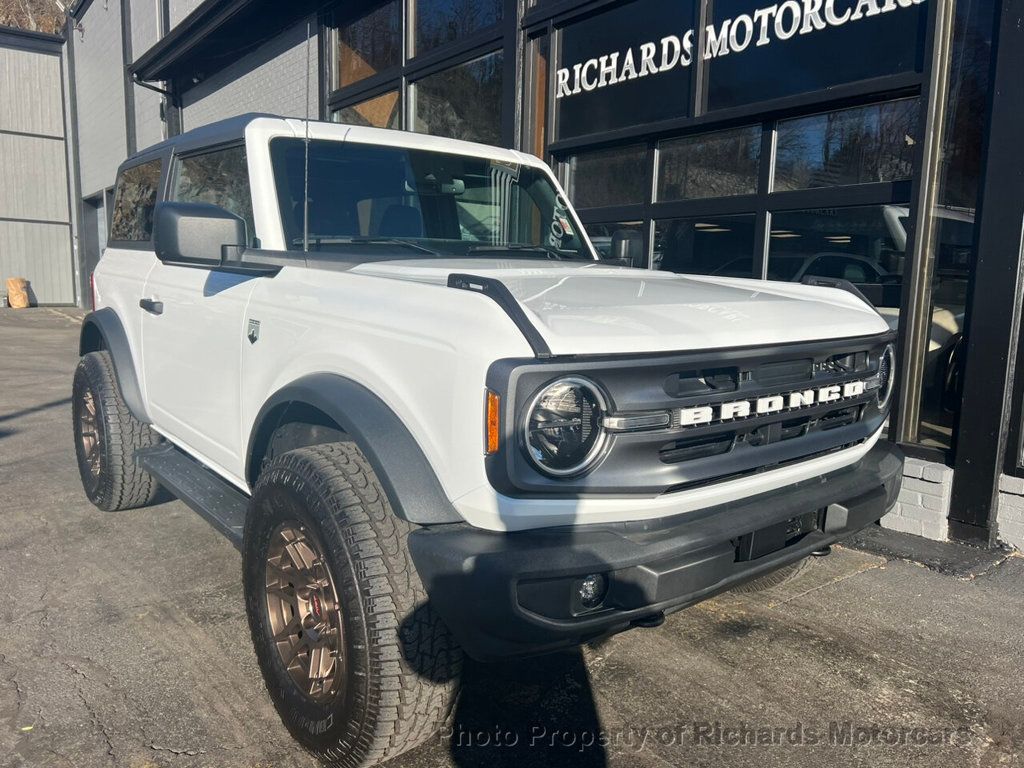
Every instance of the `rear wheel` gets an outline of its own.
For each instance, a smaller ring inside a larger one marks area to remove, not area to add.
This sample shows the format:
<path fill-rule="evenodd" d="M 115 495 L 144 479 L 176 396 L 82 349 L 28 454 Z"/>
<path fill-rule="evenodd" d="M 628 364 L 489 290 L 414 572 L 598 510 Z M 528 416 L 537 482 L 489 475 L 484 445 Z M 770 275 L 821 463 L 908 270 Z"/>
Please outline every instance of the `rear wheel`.
<path fill-rule="evenodd" d="M 455 698 L 463 654 L 429 604 L 405 543 L 412 527 L 395 516 L 375 474 L 357 447 L 347 442 L 296 449 L 273 459 L 261 474 L 254 490 L 244 541 L 244 576 L 247 611 L 255 650 L 269 693 L 283 721 L 297 740 L 323 760 L 342 766 L 370 766 L 395 756 L 425 741 L 446 723 Z"/>
<path fill-rule="evenodd" d="M 128 509 L 147 505 L 155 500 L 159 487 L 155 480 L 135 463 L 134 455 L 137 450 L 157 444 L 161 439 L 150 427 L 133 416 L 122 397 L 109 353 L 104 350 L 87 354 L 81 358 L 74 374 L 72 400 L 73 424 L 77 461 L 84 490 L 90 501 L 101 509 L 109 511 Z"/>

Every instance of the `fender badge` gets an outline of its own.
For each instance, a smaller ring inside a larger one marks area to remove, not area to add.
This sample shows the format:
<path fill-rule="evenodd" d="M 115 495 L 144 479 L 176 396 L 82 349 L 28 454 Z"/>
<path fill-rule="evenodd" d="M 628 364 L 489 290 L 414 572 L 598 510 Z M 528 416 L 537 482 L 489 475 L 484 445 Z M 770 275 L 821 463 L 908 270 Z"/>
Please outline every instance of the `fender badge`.
<path fill-rule="evenodd" d="M 259 337 L 260 327 L 260 320 L 248 319 L 248 325 L 247 338 L 251 344 L 255 344 Z"/>

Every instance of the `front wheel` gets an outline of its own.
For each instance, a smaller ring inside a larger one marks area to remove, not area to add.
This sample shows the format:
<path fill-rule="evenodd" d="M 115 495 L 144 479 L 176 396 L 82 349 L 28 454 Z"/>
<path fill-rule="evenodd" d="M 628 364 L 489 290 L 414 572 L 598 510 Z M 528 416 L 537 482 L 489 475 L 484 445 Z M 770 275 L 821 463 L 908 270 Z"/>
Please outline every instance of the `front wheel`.
<path fill-rule="evenodd" d="M 265 468 L 255 487 L 245 532 L 243 565 L 247 613 L 257 658 L 272 700 L 292 736 L 321 759 L 340 766 L 368 766 L 384 761 L 420 744 L 441 728 L 452 710 L 463 655 L 429 604 L 405 543 L 412 527 L 396 517 L 374 472 L 358 448 L 349 442 L 295 449 L 276 458 Z"/>

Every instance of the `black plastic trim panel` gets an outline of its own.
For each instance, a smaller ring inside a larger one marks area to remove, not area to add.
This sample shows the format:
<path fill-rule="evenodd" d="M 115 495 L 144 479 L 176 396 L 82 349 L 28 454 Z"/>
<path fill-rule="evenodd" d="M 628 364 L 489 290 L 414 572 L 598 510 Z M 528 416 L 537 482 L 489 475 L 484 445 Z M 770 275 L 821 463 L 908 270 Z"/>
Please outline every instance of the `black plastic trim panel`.
<path fill-rule="evenodd" d="M 143 401 L 130 346 L 120 318 L 114 310 L 108 307 L 91 312 L 84 318 L 80 332 L 79 355 L 81 356 L 101 348 L 107 350 L 111 356 L 121 394 L 134 417 L 145 423 L 151 423 Z M 97 337 L 102 343 L 97 345 Z"/>
<path fill-rule="evenodd" d="M 770 365 L 795 361 L 818 362 L 849 353 L 872 351 L 870 366 L 877 366 L 877 355 L 894 336 L 888 333 L 870 336 L 779 345 L 650 355 L 558 356 L 543 360 L 527 358 L 499 360 L 490 366 L 485 385 L 501 396 L 501 450 L 485 459 L 488 480 L 497 491 L 511 497 L 547 496 L 572 498 L 614 495 L 650 497 L 675 489 L 713 482 L 861 443 L 880 430 L 884 417 L 872 392 L 846 400 L 703 426 L 611 434 L 601 458 L 585 473 L 575 477 L 549 477 L 538 470 L 526 456 L 521 428 L 526 410 L 538 389 L 565 375 L 582 375 L 601 386 L 611 412 L 618 415 L 675 409 L 757 397 L 869 378 L 873 369 L 850 372 L 827 370 L 815 372 L 810 379 L 791 376 L 783 364 L 780 376 Z M 750 431 L 799 419 L 822 419 L 850 406 L 861 409 L 851 423 L 831 424 L 829 429 L 814 428 L 799 438 L 744 443 L 739 449 L 679 462 L 662 460 L 675 441 Z M 728 388 L 699 392 L 670 392 L 668 381 L 679 373 L 716 371 L 729 368 L 755 372 L 755 377 Z"/>

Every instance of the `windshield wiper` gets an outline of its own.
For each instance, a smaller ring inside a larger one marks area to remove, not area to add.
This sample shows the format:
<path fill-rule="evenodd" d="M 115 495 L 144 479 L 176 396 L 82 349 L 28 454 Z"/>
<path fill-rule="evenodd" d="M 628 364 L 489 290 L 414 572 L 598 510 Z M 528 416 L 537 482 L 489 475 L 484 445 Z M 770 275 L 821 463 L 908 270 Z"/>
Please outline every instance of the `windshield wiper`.
<path fill-rule="evenodd" d="M 406 239 L 389 237 L 352 237 L 346 236 L 342 237 L 309 235 L 310 248 L 314 250 L 320 250 L 324 244 L 336 245 L 341 244 L 392 244 L 404 246 L 434 256 L 440 255 L 438 252 Z M 294 238 L 292 242 L 296 245 L 303 245 L 303 238 Z"/>
<path fill-rule="evenodd" d="M 358 237 L 349 239 L 352 243 L 374 243 L 395 244 L 403 246 L 436 256 L 441 255 L 437 251 L 403 238 L 387 237 Z"/>
<path fill-rule="evenodd" d="M 496 252 L 495 253 L 509 252 L 524 253 L 535 253 L 543 255 L 545 258 L 559 260 L 577 258 L 573 255 L 560 253 L 538 245 L 518 244 L 497 244 L 493 245 L 483 245 L 470 247 L 465 254 Z"/>

